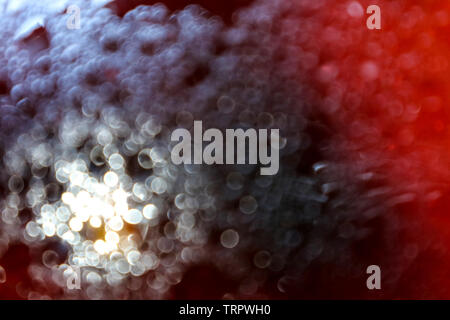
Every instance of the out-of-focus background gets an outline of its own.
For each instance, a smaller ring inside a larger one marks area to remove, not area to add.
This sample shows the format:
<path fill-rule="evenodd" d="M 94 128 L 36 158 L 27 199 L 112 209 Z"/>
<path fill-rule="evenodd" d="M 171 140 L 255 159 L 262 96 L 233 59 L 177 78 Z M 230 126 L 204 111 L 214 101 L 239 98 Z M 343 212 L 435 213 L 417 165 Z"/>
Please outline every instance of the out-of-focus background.
<path fill-rule="evenodd" d="M 60 1 L 0 0 L 0 299 L 424 299 L 449 297 L 449 247 L 448 92 L 450 6 L 443 1 L 327 0 L 140 1 L 136 0 Z M 193 120 L 202 120 L 204 128 L 280 129 L 280 171 L 274 176 L 260 176 L 258 165 L 174 165 L 171 161 L 171 132 L 177 128 L 193 129 Z M 369 290 L 366 284 L 368 265 L 381 267 L 381 289 Z M 370 5 L 380 8 L 381 29 L 367 28 Z"/>

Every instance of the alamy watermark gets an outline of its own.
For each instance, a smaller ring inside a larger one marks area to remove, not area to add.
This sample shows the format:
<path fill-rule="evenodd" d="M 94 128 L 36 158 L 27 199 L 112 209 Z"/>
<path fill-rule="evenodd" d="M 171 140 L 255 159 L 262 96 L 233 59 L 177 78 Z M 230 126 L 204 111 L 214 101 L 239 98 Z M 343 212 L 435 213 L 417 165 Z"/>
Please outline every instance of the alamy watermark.
<path fill-rule="evenodd" d="M 70 5 L 67 9 L 67 13 L 69 16 L 68 21 L 67 19 L 66 25 L 67 29 L 72 30 L 80 29 L 81 27 L 81 9 L 76 5 Z"/>
<path fill-rule="evenodd" d="M 65 272 L 67 276 L 66 284 L 68 289 L 71 290 L 77 290 L 81 289 L 81 272 L 80 267 L 72 266 Z"/>
<path fill-rule="evenodd" d="M 380 290 L 381 288 L 381 268 L 377 265 L 371 265 L 367 267 L 366 272 L 366 273 L 370 275 L 366 281 L 366 285 L 369 290 L 373 290 L 375 289 Z"/>
<path fill-rule="evenodd" d="M 369 5 L 366 10 L 366 14 L 370 15 L 366 21 L 366 25 L 369 30 L 381 30 L 381 8 L 377 5 Z M 70 5 L 67 9 L 67 13 L 69 16 L 66 25 L 67 29 L 72 30 L 81 29 L 81 9 L 76 5 Z M 348 4 L 347 11 L 351 16 L 363 16 L 363 8 L 361 4 L 357 1 L 353 1 Z"/>
<path fill-rule="evenodd" d="M 279 146 L 280 142 L 279 129 L 270 129 L 270 138 L 268 129 L 261 129 L 257 130 L 252 128 L 246 130 L 240 129 L 225 129 L 225 142 L 223 133 L 219 129 L 211 128 L 203 132 L 203 128 L 202 121 L 194 121 L 194 134 L 193 141 L 189 130 L 182 128 L 177 129 L 172 132 L 171 138 L 172 142 L 178 142 L 173 148 L 171 154 L 172 162 L 177 165 L 184 164 L 205 164 L 209 165 L 216 164 L 259 164 L 263 166 L 260 170 L 260 175 L 276 175 L 279 169 Z M 211 142 L 203 148 L 204 142 Z"/>
<path fill-rule="evenodd" d="M 366 13 L 371 15 L 368 18 L 366 22 L 367 28 L 370 30 L 375 30 L 373 29 L 380 30 L 381 28 L 381 10 L 379 6 L 377 5 L 370 5 L 367 9 Z"/>

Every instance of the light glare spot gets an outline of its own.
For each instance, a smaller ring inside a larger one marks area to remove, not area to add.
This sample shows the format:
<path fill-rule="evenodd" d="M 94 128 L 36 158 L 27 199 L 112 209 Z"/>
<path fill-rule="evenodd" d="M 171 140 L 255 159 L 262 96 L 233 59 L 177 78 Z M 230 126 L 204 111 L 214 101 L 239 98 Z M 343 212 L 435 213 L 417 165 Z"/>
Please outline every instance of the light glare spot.
<path fill-rule="evenodd" d="M 132 224 L 137 224 L 141 222 L 142 220 L 142 215 L 140 211 L 136 209 L 130 209 L 132 210 L 128 210 L 126 214 L 124 215 L 124 219 L 127 223 Z"/>
<path fill-rule="evenodd" d="M 104 176 L 104 183 L 108 186 L 112 188 L 116 186 L 118 184 L 119 180 L 119 179 L 116 173 L 109 171 Z"/>
<path fill-rule="evenodd" d="M 159 211 L 157 207 L 153 204 L 147 204 L 143 209 L 143 213 L 144 217 L 150 220 L 158 217 Z"/>
<path fill-rule="evenodd" d="M 69 225 L 72 230 L 76 232 L 81 231 L 83 227 L 83 223 L 79 218 L 75 217 L 70 220 Z"/>

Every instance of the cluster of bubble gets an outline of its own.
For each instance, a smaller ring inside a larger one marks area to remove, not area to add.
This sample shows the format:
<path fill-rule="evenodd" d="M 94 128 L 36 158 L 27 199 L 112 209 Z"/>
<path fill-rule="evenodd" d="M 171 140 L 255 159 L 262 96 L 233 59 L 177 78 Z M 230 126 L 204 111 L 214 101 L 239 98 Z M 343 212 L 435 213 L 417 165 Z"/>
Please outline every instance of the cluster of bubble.
<path fill-rule="evenodd" d="M 202 245 L 206 240 L 197 211 L 211 209 L 214 203 L 211 193 L 205 189 L 211 184 L 206 171 L 174 166 L 169 161 L 170 143 L 167 135 L 160 135 L 164 129 L 154 117 L 142 111 L 134 121 L 134 128 L 125 135 L 111 118 L 111 110 L 104 109 L 102 120 L 83 117 L 76 112 L 68 113 L 60 126 L 58 135 L 52 138 L 44 133 L 42 126 L 37 125 L 29 132 L 21 134 L 16 145 L 6 153 L 6 169 L 10 175 L 8 182 L 9 194 L 2 210 L 2 219 L 8 229 L 20 223 L 19 211 L 30 208 L 34 217 L 26 223 L 22 236 L 24 241 L 30 245 L 48 238 L 58 238 L 68 246 L 69 253 L 66 263 L 56 266 L 66 277 L 58 282 L 67 289 L 67 283 L 76 268 L 81 268 L 83 279 L 87 284 L 86 293 L 89 298 L 104 298 L 101 285 L 118 286 L 128 276 L 139 277 L 152 270 L 158 275 L 149 285 L 149 291 L 140 296 L 149 298 L 160 297 L 172 285 L 181 281 L 181 265 L 189 257 L 187 249 Z M 42 255 L 44 266 L 55 267 L 55 257 L 64 253 L 54 250 L 46 251 Z M 138 173 L 130 175 L 133 165 Z M 125 138 L 121 143 L 118 134 Z M 120 121 L 126 121 L 127 117 L 121 117 Z M 65 124 L 70 124 L 70 130 Z"/>
<path fill-rule="evenodd" d="M 367 185 L 378 178 L 374 168 L 382 168 L 385 162 L 381 155 L 373 154 L 371 160 L 357 159 L 349 166 L 346 156 L 370 139 L 360 139 L 360 145 L 339 135 L 319 140 L 318 136 L 330 133 L 326 123 L 313 119 L 317 109 L 342 124 L 353 118 L 355 103 L 363 98 L 356 90 L 345 90 L 338 62 L 321 64 L 320 58 L 332 43 L 338 57 L 343 58 L 351 44 L 348 34 L 361 38 L 359 30 L 344 32 L 346 17 L 336 16 L 335 28 L 327 25 L 329 11 L 326 1 L 301 1 L 297 4 L 282 0 L 262 0 L 236 12 L 231 27 L 194 5 L 172 14 L 164 5 L 140 6 L 119 17 L 101 1 L 70 1 L 81 8 L 82 17 L 80 30 L 67 30 L 67 17 L 62 12 L 70 2 L 23 3 L 15 9 L 10 1 L 3 11 L 0 50 L 0 125 L 3 165 L 0 182 L 9 191 L 1 203 L 0 254 L 8 248 L 8 243 L 20 240 L 42 251 L 41 260 L 30 265 L 30 274 L 45 290 L 30 289 L 24 295 L 30 298 L 61 297 L 60 291 L 51 291 L 52 282 L 64 290 L 62 297 L 99 298 L 165 298 L 171 286 L 181 282 L 186 266 L 207 261 L 240 283 L 230 297 L 258 297 L 261 288 L 274 278 L 279 291 L 288 293 L 305 270 L 316 263 L 334 262 L 353 276 L 364 271 L 350 249 L 353 242 L 365 237 L 369 231 L 358 226 L 391 211 L 387 197 L 396 203 L 409 201 L 414 195 L 382 186 L 369 191 Z M 203 121 L 204 127 L 225 128 L 281 128 L 280 172 L 274 177 L 260 176 L 255 165 L 217 166 L 174 166 L 170 161 L 170 132 L 177 127 L 191 128 L 194 119 Z M 84 286 L 81 291 L 67 289 L 67 282 L 75 267 L 81 267 Z M 381 72 L 372 60 L 363 64 L 361 74 L 369 84 Z M 45 250 L 45 243 L 58 238 L 68 251 L 67 257 L 59 249 Z M 359 16 L 359 5 L 336 5 L 351 16 Z M 316 81 L 327 88 L 325 96 L 318 91 Z"/>

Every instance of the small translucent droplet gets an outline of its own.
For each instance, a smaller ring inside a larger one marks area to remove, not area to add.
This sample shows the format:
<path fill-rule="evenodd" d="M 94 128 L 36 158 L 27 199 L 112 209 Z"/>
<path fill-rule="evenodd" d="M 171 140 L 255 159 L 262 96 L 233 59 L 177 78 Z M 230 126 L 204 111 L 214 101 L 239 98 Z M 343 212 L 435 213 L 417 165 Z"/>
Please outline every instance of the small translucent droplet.
<path fill-rule="evenodd" d="M 254 258 L 253 262 L 254 261 L 255 266 L 262 269 L 267 267 L 270 265 L 271 261 L 271 256 L 269 252 L 264 250 L 263 251 L 259 251 L 259 252 L 255 254 Z"/>
<path fill-rule="evenodd" d="M 143 213 L 144 217 L 150 220 L 158 217 L 159 211 L 157 207 L 153 204 L 147 204 L 143 209 Z"/>
<path fill-rule="evenodd" d="M 379 74 L 379 69 L 376 63 L 375 63 L 371 61 L 367 61 L 369 62 L 365 62 L 361 67 L 360 73 L 363 79 L 365 79 L 369 81 L 372 81 L 378 78 Z"/>
<path fill-rule="evenodd" d="M 166 192 L 167 188 L 167 184 L 165 180 L 162 178 L 158 177 L 154 179 L 153 180 L 151 184 L 152 191 L 157 194 L 162 194 Z"/>
<path fill-rule="evenodd" d="M 151 252 L 148 252 L 144 254 L 142 258 L 143 263 L 147 269 L 155 269 L 158 264 L 158 259 L 156 255 Z"/>
<path fill-rule="evenodd" d="M 266 112 L 262 112 L 264 113 L 259 114 L 257 119 L 258 127 L 265 128 L 269 128 L 273 125 L 274 121 L 274 116 L 273 118 L 272 114 Z"/>
<path fill-rule="evenodd" d="M 262 188 L 266 188 L 270 186 L 272 184 L 272 180 L 274 180 L 269 176 L 260 176 L 255 179 L 256 186 L 257 185 Z"/>
<path fill-rule="evenodd" d="M 108 145 L 108 144 L 112 143 L 113 139 L 113 136 L 109 130 L 105 129 L 103 129 L 98 133 L 97 138 L 98 143 L 104 146 Z"/>
<path fill-rule="evenodd" d="M 138 277 L 144 274 L 146 270 L 143 264 L 139 262 L 138 261 L 135 265 L 131 265 L 130 271 L 133 276 Z"/>
<path fill-rule="evenodd" d="M 140 151 L 138 155 L 138 162 L 140 166 L 144 169 L 151 169 L 153 166 L 153 162 L 151 157 L 150 155 L 151 151 L 152 150 L 147 148 Z"/>
<path fill-rule="evenodd" d="M 64 223 L 62 223 L 58 225 L 56 230 L 56 234 L 60 237 L 62 238 L 64 234 L 65 234 L 70 231 L 68 226 Z"/>
<path fill-rule="evenodd" d="M 56 215 L 59 221 L 63 222 L 67 222 L 69 219 L 71 215 L 70 211 L 67 207 L 63 206 L 61 207 L 59 207 L 56 211 Z"/>
<path fill-rule="evenodd" d="M 100 284 L 102 280 L 101 276 L 96 272 L 90 271 L 86 277 L 86 280 L 90 283 L 96 285 Z"/>
<path fill-rule="evenodd" d="M 46 236 L 51 237 L 55 235 L 56 231 L 56 226 L 52 223 L 44 223 L 43 226 L 43 230 Z"/>
<path fill-rule="evenodd" d="M 360 3 L 357 1 L 353 1 L 349 3 L 347 7 L 347 12 L 351 17 L 358 18 L 363 16 L 364 14 L 364 10 Z"/>
<path fill-rule="evenodd" d="M 131 250 L 127 255 L 127 259 L 130 265 L 136 265 L 139 260 L 141 256 L 141 254 L 136 250 Z"/>
<path fill-rule="evenodd" d="M 155 147 L 151 149 L 150 154 L 151 159 L 155 165 L 155 166 L 160 167 L 164 166 L 169 155 L 169 153 L 168 149 L 161 147 Z"/>
<path fill-rule="evenodd" d="M 94 228 L 99 228 L 102 224 L 102 222 L 100 218 L 96 216 L 92 216 L 94 217 L 91 217 L 89 221 L 90 225 Z"/>
<path fill-rule="evenodd" d="M 158 240 L 157 245 L 158 249 L 162 252 L 167 253 L 171 252 L 173 249 L 174 245 L 173 241 L 165 237 L 162 237 Z"/>
<path fill-rule="evenodd" d="M 251 214 L 255 212 L 257 208 L 257 202 L 255 198 L 251 196 L 245 196 L 240 199 L 240 203 L 239 205 L 241 212 L 243 212 L 245 214 Z"/>
<path fill-rule="evenodd" d="M 289 287 L 293 280 L 286 276 L 285 276 L 281 278 L 280 278 L 278 282 L 277 283 L 277 287 L 280 292 L 285 293 L 288 291 Z"/>
<path fill-rule="evenodd" d="M 130 269 L 130 266 L 127 260 L 125 259 L 121 259 L 117 261 L 115 265 L 117 271 L 123 274 L 125 274 L 129 273 Z"/>
<path fill-rule="evenodd" d="M 110 156 L 108 161 L 110 166 L 113 170 L 119 170 L 119 169 L 123 168 L 125 162 L 123 158 L 120 154 L 116 153 Z"/>
<path fill-rule="evenodd" d="M 179 111 L 176 117 L 176 122 L 178 126 L 184 128 L 188 129 L 192 126 L 194 119 L 193 115 L 189 112 L 185 111 Z"/>
<path fill-rule="evenodd" d="M 24 184 L 23 179 L 19 176 L 11 176 L 8 182 L 8 186 L 11 192 L 18 193 L 19 193 L 23 190 L 24 186 Z"/>
<path fill-rule="evenodd" d="M 228 229 L 221 234 L 220 241 L 223 247 L 228 248 L 233 248 L 238 244 L 239 240 L 239 233 L 232 229 Z"/>
<path fill-rule="evenodd" d="M 104 176 L 104 181 L 107 186 L 112 187 L 116 186 L 118 184 L 119 180 L 119 179 L 116 173 L 109 171 Z"/>
<path fill-rule="evenodd" d="M 48 201 L 49 199 L 52 203 L 53 202 L 58 200 L 60 196 L 61 190 L 58 184 L 55 183 L 51 183 L 46 186 L 45 191 Z"/>
<path fill-rule="evenodd" d="M 82 230 L 83 226 L 83 223 L 79 218 L 75 217 L 70 220 L 69 225 L 72 230 L 77 232 Z"/>
<path fill-rule="evenodd" d="M 107 233 L 106 231 L 105 238 L 106 242 L 112 243 L 115 244 L 119 243 L 120 239 L 119 235 L 116 232 L 112 231 L 108 231 Z"/>
<path fill-rule="evenodd" d="M 183 193 L 179 193 L 175 198 L 174 202 L 176 207 L 181 210 L 184 209 L 185 205 L 186 195 Z"/>
<path fill-rule="evenodd" d="M 123 227 L 124 226 L 123 221 L 120 217 L 116 216 L 114 216 L 108 221 L 108 225 L 112 230 L 116 231 L 120 231 Z"/>
<path fill-rule="evenodd" d="M 33 237 L 37 237 L 41 231 L 38 225 L 38 224 L 33 221 L 30 221 L 26 226 L 26 232 L 27 232 L 29 236 Z"/>
<path fill-rule="evenodd" d="M 147 199 L 147 192 L 144 184 L 142 183 L 135 183 L 132 190 L 135 197 L 141 201 L 143 201 Z"/>
<path fill-rule="evenodd" d="M 101 240 L 97 240 L 94 244 L 94 249 L 100 254 L 105 254 L 107 251 L 107 249 L 105 241 Z"/>
<path fill-rule="evenodd" d="M 54 251 L 50 250 L 48 250 L 44 252 L 42 256 L 42 261 L 44 265 L 50 268 L 57 264 L 59 258 L 58 254 Z"/>
<path fill-rule="evenodd" d="M 244 183 L 244 178 L 240 173 L 236 172 L 231 172 L 233 173 L 228 174 L 227 179 L 227 186 L 232 190 L 239 190 L 243 187 Z"/>
<path fill-rule="evenodd" d="M 103 151 L 102 147 L 98 146 L 96 146 L 91 150 L 90 154 L 90 158 L 91 162 L 95 164 L 97 166 L 102 166 L 104 163 L 104 158 Z"/>
<path fill-rule="evenodd" d="M 68 171 L 64 168 L 58 168 L 55 175 L 57 180 L 61 183 L 64 183 L 68 182 Z"/>
<path fill-rule="evenodd" d="M 225 96 L 225 95 L 219 98 L 217 102 L 217 105 L 219 112 L 226 114 L 228 114 L 234 111 L 235 105 L 235 101 L 231 98 L 229 96 Z"/>
<path fill-rule="evenodd" d="M 181 215 L 181 221 L 180 221 L 182 226 L 187 229 L 191 229 L 194 227 L 195 223 L 195 218 L 193 214 L 186 212 Z"/>
<path fill-rule="evenodd" d="M 140 211 L 136 209 L 131 209 L 124 215 L 124 219 L 127 223 L 132 224 L 137 224 L 141 222 L 143 217 Z"/>
<path fill-rule="evenodd" d="M 143 133 L 144 133 L 147 135 L 152 137 L 157 135 L 161 132 L 162 128 L 161 124 L 158 123 L 157 119 L 153 118 L 151 118 L 143 124 L 141 129 Z"/>

